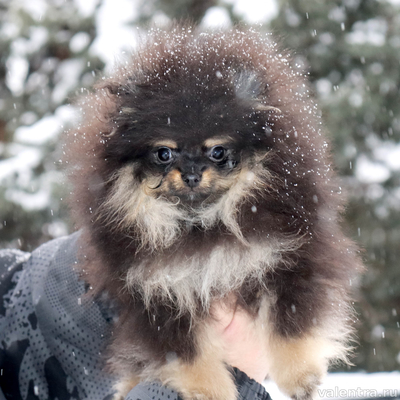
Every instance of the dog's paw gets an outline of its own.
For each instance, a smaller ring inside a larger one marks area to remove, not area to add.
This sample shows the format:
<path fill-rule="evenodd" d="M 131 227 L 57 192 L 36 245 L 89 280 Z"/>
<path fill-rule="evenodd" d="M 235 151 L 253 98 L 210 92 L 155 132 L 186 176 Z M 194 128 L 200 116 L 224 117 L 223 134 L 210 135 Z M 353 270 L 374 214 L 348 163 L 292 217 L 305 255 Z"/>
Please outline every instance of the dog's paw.
<path fill-rule="evenodd" d="M 164 370 L 164 382 L 176 390 L 184 400 L 236 400 L 237 396 L 237 391 L 232 376 L 223 363 L 210 359 L 213 364 L 200 362 L 205 360 L 197 360 L 192 364 L 186 364 L 178 361 L 173 365 L 169 364 L 168 369 Z"/>
<path fill-rule="evenodd" d="M 326 373 L 328 364 L 327 358 L 324 355 L 324 349 L 329 345 L 317 338 L 308 336 L 303 338 L 291 339 L 277 338 L 272 342 L 269 350 L 270 376 L 276 383 L 282 392 L 286 394 L 295 400 L 310 400 L 317 397 L 317 389 Z"/>
<path fill-rule="evenodd" d="M 293 400 L 311 400 L 317 398 L 317 388 L 321 383 L 323 375 L 322 373 L 313 373 L 311 372 L 306 374 L 303 378 L 298 381 L 296 387 L 291 387 L 291 391 L 290 396 Z"/>
<path fill-rule="evenodd" d="M 292 370 L 292 374 L 287 374 L 279 377 L 275 376 L 274 379 L 280 390 L 294 400 L 311 400 L 317 398 L 317 390 L 322 381 L 325 372 L 323 368 L 313 368 L 315 369 Z"/>

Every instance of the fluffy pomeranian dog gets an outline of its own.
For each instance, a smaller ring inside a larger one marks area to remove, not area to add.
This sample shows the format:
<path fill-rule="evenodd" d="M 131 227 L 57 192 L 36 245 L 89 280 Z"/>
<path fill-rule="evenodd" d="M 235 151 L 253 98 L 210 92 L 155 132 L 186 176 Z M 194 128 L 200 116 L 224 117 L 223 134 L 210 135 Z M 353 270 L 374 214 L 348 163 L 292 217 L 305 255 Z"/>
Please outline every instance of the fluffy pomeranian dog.
<path fill-rule="evenodd" d="M 250 314 L 267 347 L 270 376 L 286 394 L 295 399 L 311 399 L 329 364 L 347 359 L 353 319 L 349 292 L 361 266 L 355 245 L 343 235 L 338 221 L 342 206 L 341 191 L 331 165 L 328 147 L 304 77 L 291 68 L 289 58 L 267 37 L 250 30 L 237 29 L 199 34 L 188 27 L 176 26 L 168 30 L 154 30 L 144 39 L 130 59 L 81 100 L 82 120 L 78 128 L 70 132 L 66 147 L 74 188 L 71 204 L 84 239 L 81 270 L 96 297 L 105 292 L 119 307 L 109 351 L 109 365 L 119 377 L 117 391 L 122 397 L 140 380 L 158 380 L 178 391 L 184 399 L 233 400 L 237 394 L 222 344 L 213 332 L 211 307 L 216 301 Z"/>

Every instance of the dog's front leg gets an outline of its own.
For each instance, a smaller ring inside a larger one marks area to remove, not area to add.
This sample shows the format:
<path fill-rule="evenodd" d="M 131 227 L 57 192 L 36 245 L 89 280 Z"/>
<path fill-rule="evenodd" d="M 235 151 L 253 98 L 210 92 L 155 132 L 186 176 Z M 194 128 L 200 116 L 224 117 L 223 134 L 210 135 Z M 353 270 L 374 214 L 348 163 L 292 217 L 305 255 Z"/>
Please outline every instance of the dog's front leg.
<path fill-rule="evenodd" d="M 195 357 L 192 361 L 187 362 L 181 359 L 177 358 L 165 364 L 161 369 L 159 378 L 162 383 L 173 388 L 186 400 L 235 400 L 237 397 L 237 392 L 232 375 L 229 371 L 224 359 L 225 355 L 224 347 L 214 328 L 210 324 L 205 324 L 196 331 L 196 341 L 197 353 Z"/>

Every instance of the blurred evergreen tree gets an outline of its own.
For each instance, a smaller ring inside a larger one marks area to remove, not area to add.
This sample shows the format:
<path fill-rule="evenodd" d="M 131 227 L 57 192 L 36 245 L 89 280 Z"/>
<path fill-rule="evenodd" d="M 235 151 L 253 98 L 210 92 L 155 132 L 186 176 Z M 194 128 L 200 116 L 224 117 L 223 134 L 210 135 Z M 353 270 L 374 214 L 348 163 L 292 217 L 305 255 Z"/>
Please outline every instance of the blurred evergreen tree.
<path fill-rule="evenodd" d="M 280 0 L 279 15 L 267 26 L 260 28 L 267 30 L 271 27 L 284 46 L 295 52 L 294 65 L 309 73 L 322 114 L 332 139 L 335 161 L 349 193 L 350 204 L 345 217 L 352 228 L 350 234 L 365 247 L 365 258 L 369 266 L 364 278 L 360 303 L 360 348 L 355 362 L 356 367 L 371 371 L 399 369 L 400 360 L 400 272 L 397 265 L 400 258 L 400 94 L 400 24 L 399 9 L 388 1 L 360 0 Z M 93 50 L 99 37 L 98 26 L 101 12 L 111 19 L 111 13 L 102 9 L 107 1 L 42 0 L 31 4 L 28 0 L 14 2 L 0 0 L 0 247 L 17 247 L 27 250 L 70 230 L 64 199 L 68 192 L 56 167 L 59 156 L 54 151 L 61 131 L 67 128 L 73 119 L 66 106 L 81 87 L 91 87 L 97 73 L 103 71 L 106 61 Z M 131 2 L 124 0 L 124 7 L 136 7 L 130 22 L 132 31 L 136 26 L 188 18 L 199 24 L 212 7 L 224 10 L 234 24 L 242 19 L 235 11 L 234 0 L 139 0 Z M 35 127 L 35 132 L 53 133 L 40 139 L 29 136 L 29 130 L 20 126 Z M 89 4 L 87 9 L 82 9 L 82 4 Z"/>
<path fill-rule="evenodd" d="M 400 8 L 386 1 L 362 0 L 338 0 L 326 2 L 317 0 L 281 0 L 279 16 L 270 25 L 282 38 L 284 45 L 296 51 L 295 62 L 309 72 L 327 128 L 332 138 L 335 161 L 349 194 L 350 203 L 345 216 L 353 236 L 365 249 L 364 255 L 368 268 L 363 280 L 362 293 L 358 306 L 360 313 L 360 344 L 355 361 L 356 367 L 372 371 L 399 369 L 400 360 L 400 272 L 399 268 L 400 252 L 400 74 Z"/>
<path fill-rule="evenodd" d="M 89 55 L 88 50 L 96 35 L 94 16 L 82 16 L 73 1 L 13 2 L 5 1 L 0 2 L 0 158 L 0 167 L 0 247 L 18 247 L 24 250 L 31 250 L 47 240 L 68 232 L 68 221 L 65 203 L 66 188 L 62 183 L 62 174 L 54 168 L 57 161 L 55 149 L 62 130 L 67 128 L 73 116 L 64 104 L 68 104 L 77 88 L 90 86 L 93 82 L 95 71 L 102 70 L 104 63 L 96 57 Z M 21 126 L 34 126 L 39 123 L 34 136 L 28 129 L 16 130 Z M 33 137 L 41 130 L 44 138 Z"/>

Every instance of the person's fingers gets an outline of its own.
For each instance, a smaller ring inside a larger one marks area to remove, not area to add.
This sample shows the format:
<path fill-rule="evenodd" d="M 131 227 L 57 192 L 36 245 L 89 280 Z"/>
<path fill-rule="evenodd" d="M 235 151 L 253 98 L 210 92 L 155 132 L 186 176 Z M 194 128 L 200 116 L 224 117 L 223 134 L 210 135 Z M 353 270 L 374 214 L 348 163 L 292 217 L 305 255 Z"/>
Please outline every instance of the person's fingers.
<path fill-rule="evenodd" d="M 212 314 L 216 331 L 221 337 L 226 351 L 227 363 L 232 366 L 238 368 L 257 381 L 262 382 L 265 378 L 268 372 L 267 361 L 266 334 L 248 313 L 238 308 L 234 309 L 222 302 L 216 302 L 212 307 Z"/>

